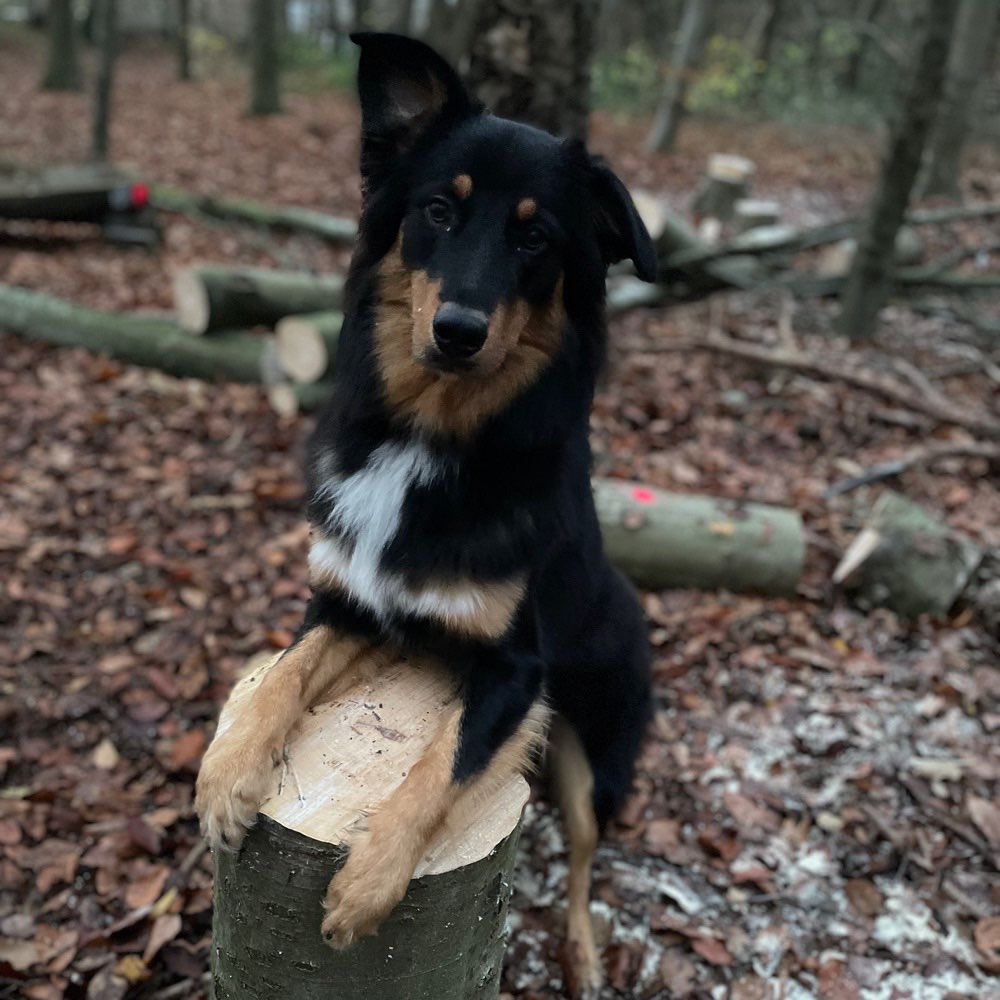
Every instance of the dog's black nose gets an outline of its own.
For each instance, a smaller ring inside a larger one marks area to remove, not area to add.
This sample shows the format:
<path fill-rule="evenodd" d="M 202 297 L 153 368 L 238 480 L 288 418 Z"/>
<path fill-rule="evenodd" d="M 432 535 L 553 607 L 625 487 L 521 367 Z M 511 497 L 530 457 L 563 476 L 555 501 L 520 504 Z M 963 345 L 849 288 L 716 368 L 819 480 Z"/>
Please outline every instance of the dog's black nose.
<path fill-rule="evenodd" d="M 451 359 L 457 360 L 470 358 L 482 348 L 487 336 L 489 319 L 486 314 L 478 310 L 462 306 L 453 302 L 445 302 L 436 311 L 433 322 L 433 332 L 435 343 L 442 354 Z"/>

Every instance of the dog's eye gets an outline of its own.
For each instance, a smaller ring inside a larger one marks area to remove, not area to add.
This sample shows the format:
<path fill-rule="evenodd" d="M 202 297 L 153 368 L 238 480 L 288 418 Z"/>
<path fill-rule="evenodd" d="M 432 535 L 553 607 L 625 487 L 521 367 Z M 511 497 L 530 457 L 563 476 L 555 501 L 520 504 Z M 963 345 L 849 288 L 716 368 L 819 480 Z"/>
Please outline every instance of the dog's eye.
<path fill-rule="evenodd" d="M 451 228 L 455 220 L 454 209 L 450 202 L 444 198 L 439 196 L 432 199 L 425 208 L 425 214 L 429 222 L 437 228 L 446 230 Z"/>
<path fill-rule="evenodd" d="M 520 239 L 520 248 L 526 252 L 532 254 L 537 254 L 543 251 L 548 245 L 548 239 L 544 230 L 540 226 L 534 225 L 525 230 Z"/>

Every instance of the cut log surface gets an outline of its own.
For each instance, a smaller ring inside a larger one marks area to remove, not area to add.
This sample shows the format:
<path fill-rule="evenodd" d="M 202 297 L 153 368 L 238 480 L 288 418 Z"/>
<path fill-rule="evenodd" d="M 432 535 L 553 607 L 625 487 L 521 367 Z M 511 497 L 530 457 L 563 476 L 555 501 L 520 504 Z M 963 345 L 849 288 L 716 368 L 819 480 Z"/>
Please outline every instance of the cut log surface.
<path fill-rule="evenodd" d="M 285 373 L 293 380 L 302 383 L 318 382 L 330 373 L 343 320 L 342 313 L 332 311 L 282 318 L 275 328 L 280 365 Z"/>
<path fill-rule="evenodd" d="M 736 202 L 748 197 L 756 169 L 753 162 L 743 157 L 729 154 L 713 154 L 709 159 L 707 170 L 694 196 L 693 211 L 699 216 L 717 218 L 725 223 L 733 217 Z"/>
<path fill-rule="evenodd" d="M 175 307 L 181 326 L 190 333 L 199 335 L 224 329 L 241 328 L 258 325 L 273 326 L 284 316 L 341 308 L 344 281 L 341 275 L 318 276 L 305 272 L 290 272 L 256 268 L 238 268 L 214 266 L 181 269 L 175 276 L 173 288 Z"/>
<path fill-rule="evenodd" d="M 756 503 L 747 503 L 669 493 L 632 482 L 596 478 L 593 488 L 607 556 L 637 585 L 654 589 L 687 587 L 782 594 L 794 594 L 805 560 L 805 538 L 800 514 L 792 509 Z"/>
<path fill-rule="evenodd" d="M 329 880 L 345 856 L 344 840 L 401 781 L 418 759 L 458 695 L 453 675 L 429 664 L 398 661 L 371 673 L 350 676 L 320 705 L 304 717 L 286 746 L 285 765 L 275 773 L 272 793 L 261 806 L 261 818 L 239 853 L 216 856 L 213 969 L 218 1000 L 377 1000 L 485 1000 L 498 996 L 505 927 L 520 816 L 529 791 L 523 777 L 513 776 L 500 792 L 463 810 L 462 820 L 442 830 L 419 865 L 407 895 L 373 937 L 364 937 L 345 952 L 332 951 L 321 939 L 322 900 Z M 223 711 L 218 728 L 224 731 L 276 658 L 268 658 L 240 682 Z"/>

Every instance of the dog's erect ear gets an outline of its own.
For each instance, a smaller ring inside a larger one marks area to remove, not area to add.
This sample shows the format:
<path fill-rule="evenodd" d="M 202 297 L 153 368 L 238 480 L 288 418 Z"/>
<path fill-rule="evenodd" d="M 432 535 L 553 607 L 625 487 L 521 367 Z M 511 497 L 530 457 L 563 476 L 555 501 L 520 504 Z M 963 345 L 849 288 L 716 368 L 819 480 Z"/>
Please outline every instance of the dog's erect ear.
<path fill-rule="evenodd" d="M 626 187 L 601 158 L 591 156 L 589 175 L 593 220 L 598 240 L 606 263 L 611 264 L 626 259 L 632 259 L 638 277 L 644 281 L 655 282 L 657 277 L 657 260 L 653 243 Z"/>
<path fill-rule="evenodd" d="M 387 33 L 359 32 L 349 36 L 361 49 L 358 73 L 358 88 L 362 113 L 361 171 L 364 178 L 370 179 L 387 170 L 395 157 L 409 148 L 434 124 L 448 120 L 457 120 L 474 113 L 477 109 L 455 71 L 442 57 L 424 43 L 399 35 Z"/>

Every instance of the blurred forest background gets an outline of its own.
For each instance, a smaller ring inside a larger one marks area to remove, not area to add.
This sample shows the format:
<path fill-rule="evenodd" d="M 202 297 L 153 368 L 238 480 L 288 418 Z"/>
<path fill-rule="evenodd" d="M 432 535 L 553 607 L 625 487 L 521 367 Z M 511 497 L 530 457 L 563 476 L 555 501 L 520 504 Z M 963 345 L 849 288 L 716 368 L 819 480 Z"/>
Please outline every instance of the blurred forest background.
<path fill-rule="evenodd" d="M 600 508 L 610 549 L 642 588 L 654 654 L 657 712 L 631 800 L 598 855 L 594 902 L 612 998 L 955 1000 L 1000 996 L 1000 492 L 1000 5 L 994 0 L 328 0 L 0 0 L 0 997 L 109 999 L 207 996 L 212 876 L 192 808 L 193 778 L 220 704 L 249 657 L 288 644 L 308 597 L 301 451 L 315 405 L 324 397 L 360 200 L 354 50 L 346 35 L 359 27 L 409 32 L 439 47 L 494 110 L 588 139 L 629 184 L 658 246 L 660 282 L 642 286 L 622 267 L 609 279 L 613 354 L 591 418 L 598 494 L 626 481 L 635 504 Z M 503 996 L 527 1000 L 573 995 L 562 945 L 564 845 L 545 797 L 535 797 L 522 836 Z"/>

